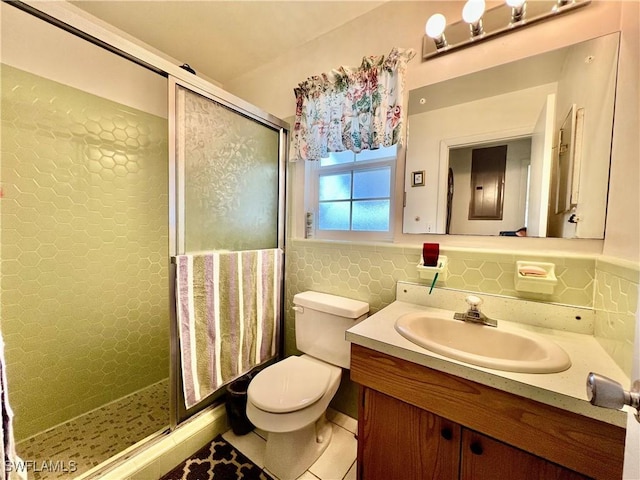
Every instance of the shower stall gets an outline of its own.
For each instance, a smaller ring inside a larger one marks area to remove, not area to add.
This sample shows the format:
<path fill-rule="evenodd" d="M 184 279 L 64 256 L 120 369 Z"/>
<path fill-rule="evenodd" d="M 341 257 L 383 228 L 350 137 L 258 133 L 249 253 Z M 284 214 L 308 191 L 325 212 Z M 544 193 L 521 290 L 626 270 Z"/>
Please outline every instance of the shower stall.
<path fill-rule="evenodd" d="M 146 439 L 158 437 L 219 397 L 219 392 L 187 411 L 184 407 L 175 311 L 173 255 L 204 250 L 242 250 L 283 247 L 285 124 L 219 90 L 204 91 L 126 55 L 109 51 L 36 16 L 2 1 L 1 99 L 0 326 L 4 338 L 10 404 L 13 410 L 18 455 L 30 464 L 29 478 L 76 478 Z"/>

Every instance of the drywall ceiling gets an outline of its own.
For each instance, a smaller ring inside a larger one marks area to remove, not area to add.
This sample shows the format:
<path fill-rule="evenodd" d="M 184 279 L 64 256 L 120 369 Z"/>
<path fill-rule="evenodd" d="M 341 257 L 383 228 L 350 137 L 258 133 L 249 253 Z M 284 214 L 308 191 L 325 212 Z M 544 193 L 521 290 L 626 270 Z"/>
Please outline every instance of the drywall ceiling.
<path fill-rule="evenodd" d="M 273 60 L 286 51 L 327 33 L 381 5 L 383 1 L 319 1 L 309 0 L 287 1 L 248 1 L 241 0 L 161 1 L 157 0 L 127 1 L 82 0 L 70 2 L 85 11 L 183 63 L 187 63 L 199 73 L 224 85 L 239 76 Z"/>

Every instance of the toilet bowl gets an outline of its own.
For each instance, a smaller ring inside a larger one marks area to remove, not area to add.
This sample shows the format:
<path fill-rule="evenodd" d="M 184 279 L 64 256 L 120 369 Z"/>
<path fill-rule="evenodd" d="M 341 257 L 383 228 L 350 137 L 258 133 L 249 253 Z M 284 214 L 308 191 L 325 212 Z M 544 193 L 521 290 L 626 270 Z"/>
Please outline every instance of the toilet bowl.
<path fill-rule="evenodd" d="M 325 451 L 332 437 L 332 428 L 325 418 L 325 411 L 340 385 L 341 369 L 318 361 L 309 356 L 291 356 L 264 370 L 254 378 L 248 389 L 247 416 L 254 425 L 268 433 L 265 466 L 268 471 L 282 480 L 296 479 Z"/>
<path fill-rule="evenodd" d="M 368 303 L 316 292 L 303 292 L 294 297 L 296 316 L 296 346 L 304 355 L 289 357 L 261 371 L 250 383 L 247 394 L 247 417 L 258 428 L 268 433 L 265 457 L 265 469 L 282 480 L 293 480 L 306 471 L 326 449 L 332 437 L 332 426 L 325 418 L 327 407 L 338 390 L 343 368 L 348 368 L 350 359 L 350 344 L 345 339 L 345 331 L 359 321 L 365 318 L 369 309 Z"/>

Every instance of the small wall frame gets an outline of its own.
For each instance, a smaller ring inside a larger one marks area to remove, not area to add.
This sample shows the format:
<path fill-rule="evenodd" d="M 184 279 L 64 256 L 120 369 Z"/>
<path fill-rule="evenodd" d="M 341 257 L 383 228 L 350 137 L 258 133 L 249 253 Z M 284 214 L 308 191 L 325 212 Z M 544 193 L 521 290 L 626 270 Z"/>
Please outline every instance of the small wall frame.
<path fill-rule="evenodd" d="M 411 174 L 411 186 L 413 187 L 424 186 L 425 184 L 425 171 L 423 170 L 421 171 L 413 171 Z"/>

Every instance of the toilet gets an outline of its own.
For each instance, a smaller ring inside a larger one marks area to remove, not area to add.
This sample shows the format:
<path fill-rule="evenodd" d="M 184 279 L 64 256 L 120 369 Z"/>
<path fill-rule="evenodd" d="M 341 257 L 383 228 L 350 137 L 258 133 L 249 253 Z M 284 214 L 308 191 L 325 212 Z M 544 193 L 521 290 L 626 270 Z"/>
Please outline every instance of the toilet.
<path fill-rule="evenodd" d="M 332 428 L 325 416 L 328 405 L 338 389 L 343 368 L 350 368 L 350 343 L 344 339 L 346 330 L 365 318 L 370 306 L 364 302 L 319 292 L 306 291 L 295 295 L 293 300 L 295 315 L 296 345 L 303 355 L 289 357 L 263 370 L 252 379 L 247 392 L 247 416 L 254 425 L 268 434 L 266 444 L 265 469 L 282 480 L 293 480 L 305 472 L 327 448 L 332 436 Z"/>

